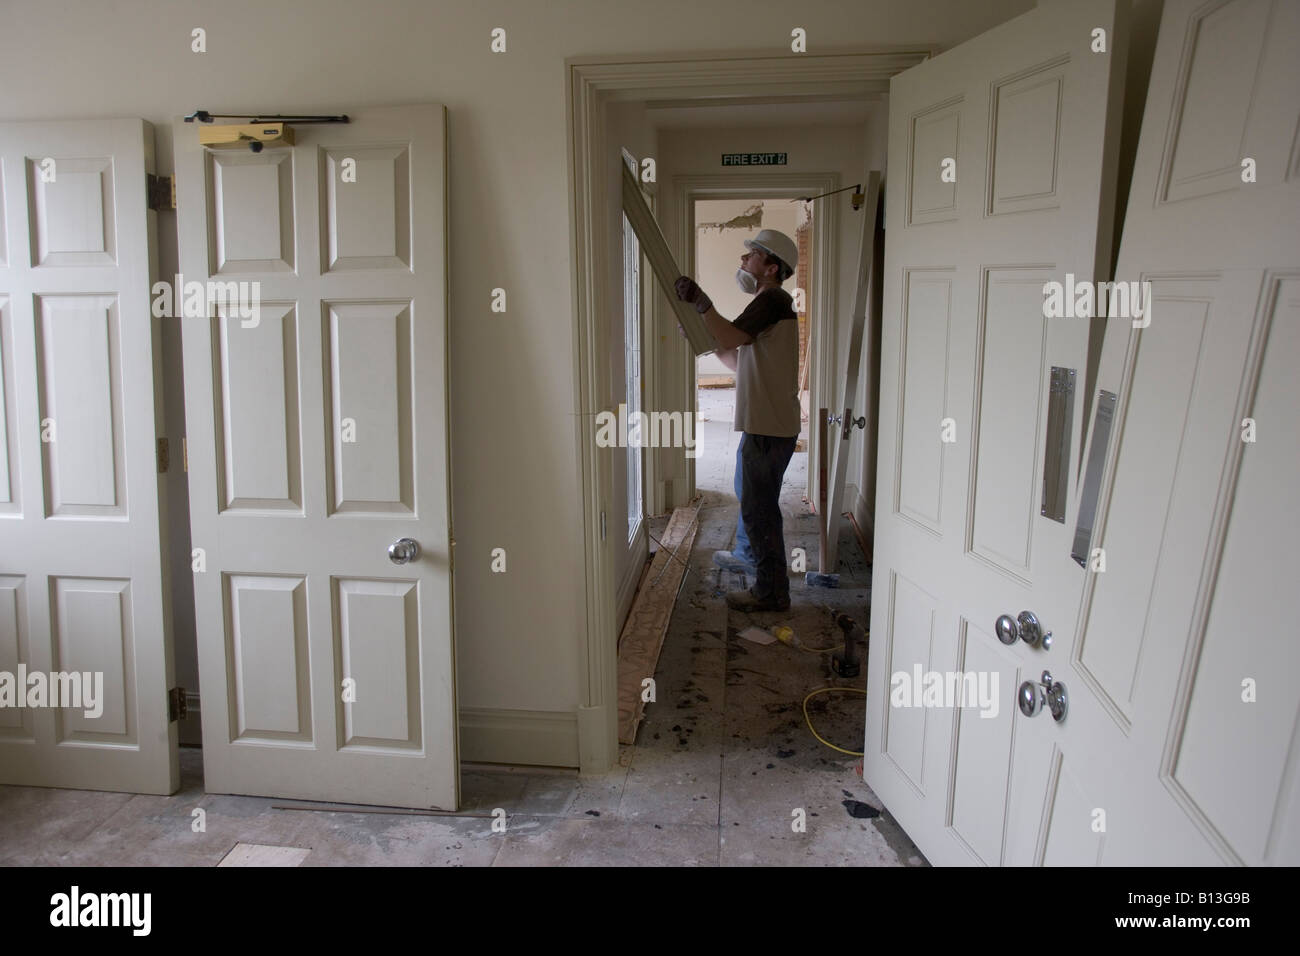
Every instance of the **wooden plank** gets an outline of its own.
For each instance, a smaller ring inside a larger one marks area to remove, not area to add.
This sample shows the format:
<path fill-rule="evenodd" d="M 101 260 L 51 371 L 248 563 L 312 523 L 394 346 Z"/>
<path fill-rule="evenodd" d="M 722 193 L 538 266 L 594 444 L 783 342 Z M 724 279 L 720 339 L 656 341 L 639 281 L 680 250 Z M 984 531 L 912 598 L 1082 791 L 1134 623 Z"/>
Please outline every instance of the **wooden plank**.
<path fill-rule="evenodd" d="M 841 376 L 841 400 L 834 412 L 842 417 L 839 429 L 828 436 L 835 447 L 830 500 L 826 512 L 826 549 L 818 568 L 824 573 L 836 573 L 838 554 L 838 535 L 852 434 L 850 418 L 855 417 L 850 405 L 856 397 L 866 314 L 870 301 L 870 285 L 880 192 L 880 172 L 873 170 L 869 175 L 863 212 L 864 216 L 857 286 L 854 301 L 850 342 L 846 366 Z"/>
<path fill-rule="evenodd" d="M 828 528 L 827 510 L 827 471 L 828 409 L 822 407 L 819 411 L 818 430 L 819 451 L 818 460 L 818 498 L 817 509 L 819 520 L 819 574 L 834 574 L 834 569 L 828 566 L 827 532 Z"/>
<path fill-rule="evenodd" d="M 699 313 L 690 305 L 678 299 L 674 287 L 677 278 L 684 274 L 678 267 L 660 230 L 628 166 L 622 165 L 622 202 L 623 210 L 639 239 L 641 247 L 695 354 L 699 355 L 714 351 L 718 346 Z"/>
<path fill-rule="evenodd" d="M 626 745 L 633 744 L 644 710 L 642 680 L 653 678 L 698 528 L 698 515 L 701 498 L 697 498 L 692 504 L 675 509 L 659 549 L 643 579 L 645 585 L 636 595 L 618 643 L 618 682 L 619 742 Z"/>

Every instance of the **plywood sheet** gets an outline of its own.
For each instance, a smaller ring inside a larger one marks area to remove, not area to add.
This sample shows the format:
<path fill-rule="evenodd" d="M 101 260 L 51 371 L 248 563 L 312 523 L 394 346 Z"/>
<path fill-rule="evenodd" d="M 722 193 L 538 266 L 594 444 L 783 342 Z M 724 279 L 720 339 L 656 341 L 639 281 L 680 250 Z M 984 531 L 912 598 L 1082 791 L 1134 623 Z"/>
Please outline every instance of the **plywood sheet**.
<path fill-rule="evenodd" d="M 643 716 L 645 703 L 642 699 L 642 681 L 654 674 L 698 527 L 698 515 L 701 498 L 697 498 L 692 504 L 675 509 L 659 548 L 644 578 L 644 586 L 638 591 L 619 640 L 618 651 L 618 668 L 619 742 L 626 745 L 634 743 L 637 728 Z"/>

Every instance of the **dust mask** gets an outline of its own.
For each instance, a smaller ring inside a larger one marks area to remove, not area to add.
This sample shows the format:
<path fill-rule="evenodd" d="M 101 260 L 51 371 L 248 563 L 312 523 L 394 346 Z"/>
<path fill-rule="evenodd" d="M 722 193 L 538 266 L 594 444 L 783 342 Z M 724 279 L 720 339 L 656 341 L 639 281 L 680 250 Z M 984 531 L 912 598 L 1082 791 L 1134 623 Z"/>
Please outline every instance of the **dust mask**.
<path fill-rule="evenodd" d="M 736 276 L 736 280 L 740 289 L 747 294 L 755 294 L 758 288 L 758 279 L 752 274 L 742 268 L 737 269 Z"/>

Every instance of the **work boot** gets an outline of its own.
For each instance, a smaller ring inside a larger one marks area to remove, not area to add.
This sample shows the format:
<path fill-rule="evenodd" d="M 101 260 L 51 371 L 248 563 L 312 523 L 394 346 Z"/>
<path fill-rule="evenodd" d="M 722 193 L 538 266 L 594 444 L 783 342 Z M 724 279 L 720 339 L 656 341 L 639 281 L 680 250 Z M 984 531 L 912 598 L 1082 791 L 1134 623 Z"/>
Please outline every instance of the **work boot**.
<path fill-rule="evenodd" d="M 745 612 L 780 611 L 787 611 L 790 607 L 790 600 L 788 594 L 780 598 L 774 595 L 768 598 L 760 598 L 750 589 L 728 592 L 726 596 L 726 602 L 728 607 L 735 610 Z"/>
<path fill-rule="evenodd" d="M 745 573 L 751 576 L 756 576 L 756 565 L 751 562 L 747 562 L 736 556 L 733 552 L 725 550 L 714 551 L 712 560 L 715 566 L 728 571 Z"/>

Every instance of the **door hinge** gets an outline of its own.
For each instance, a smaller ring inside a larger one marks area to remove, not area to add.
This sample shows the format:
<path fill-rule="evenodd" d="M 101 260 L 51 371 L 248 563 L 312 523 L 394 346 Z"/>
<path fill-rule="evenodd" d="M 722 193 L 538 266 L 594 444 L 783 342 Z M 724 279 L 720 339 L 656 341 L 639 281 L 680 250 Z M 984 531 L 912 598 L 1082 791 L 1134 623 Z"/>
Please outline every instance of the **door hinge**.
<path fill-rule="evenodd" d="M 152 210 L 174 210 L 176 206 L 176 200 L 175 177 L 157 176 L 146 174 L 147 186 L 147 207 Z"/>
<path fill-rule="evenodd" d="M 454 551 L 456 543 L 454 537 L 449 537 L 449 569 L 454 575 Z"/>
<path fill-rule="evenodd" d="M 182 460 L 183 472 L 188 472 L 188 460 L 187 437 L 183 436 L 182 439 Z"/>
<path fill-rule="evenodd" d="M 606 540 L 606 514 L 604 510 L 600 514 L 600 535 L 602 541 Z"/>
<path fill-rule="evenodd" d="M 168 472 L 169 466 L 169 443 L 167 438 L 157 438 L 157 470 L 160 474 Z"/>
<path fill-rule="evenodd" d="M 168 718 L 169 722 L 175 722 L 188 716 L 187 702 L 184 688 L 179 686 L 170 689 L 167 696 Z"/>

